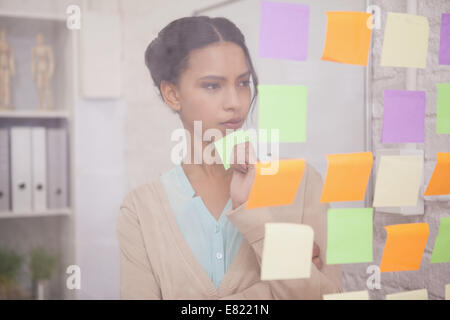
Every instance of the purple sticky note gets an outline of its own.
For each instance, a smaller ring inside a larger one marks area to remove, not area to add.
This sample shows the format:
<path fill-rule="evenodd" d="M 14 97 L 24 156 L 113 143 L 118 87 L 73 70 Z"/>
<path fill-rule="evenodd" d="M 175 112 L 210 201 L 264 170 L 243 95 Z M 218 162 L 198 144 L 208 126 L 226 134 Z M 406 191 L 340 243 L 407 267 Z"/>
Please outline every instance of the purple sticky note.
<path fill-rule="evenodd" d="M 442 16 L 441 22 L 440 43 L 439 64 L 442 65 L 450 65 L 450 14 L 447 13 L 443 13 Z"/>
<path fill-rule="evenodd" d="M 300 4 L 261 1 L 261 14 L 259 44 L 259 56 L 262 58 L 268 58 L 298 60 L 306 60 L 307 57 L 309 32 L 309 6 Z"/>
<path fill-rule="evenodd" d="M 385 90 L 384 95 L 384 113 L 383 120 L 382 143 L 424 143 L 425 121 L 426 95 L 424 91 Z"/>

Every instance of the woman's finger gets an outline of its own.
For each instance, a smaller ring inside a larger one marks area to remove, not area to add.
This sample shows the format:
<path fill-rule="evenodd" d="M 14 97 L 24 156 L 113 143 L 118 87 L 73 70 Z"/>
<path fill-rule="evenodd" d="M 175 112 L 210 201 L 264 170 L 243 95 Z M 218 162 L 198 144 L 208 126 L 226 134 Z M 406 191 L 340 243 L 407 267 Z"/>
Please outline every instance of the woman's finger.
<path fill-rule="evenodd" d="M 318 257 L 316 257 L 312 259 L 312 261 L 316 266 L 319 270 L 321 269 L 323 265 L 321 259 Z"/>
<path fill-rule="evenodd" d="M 312 257 L 318 257 L 320 254 L 320 248 L 314 241 L 313 246 L 313 252 Z"/>

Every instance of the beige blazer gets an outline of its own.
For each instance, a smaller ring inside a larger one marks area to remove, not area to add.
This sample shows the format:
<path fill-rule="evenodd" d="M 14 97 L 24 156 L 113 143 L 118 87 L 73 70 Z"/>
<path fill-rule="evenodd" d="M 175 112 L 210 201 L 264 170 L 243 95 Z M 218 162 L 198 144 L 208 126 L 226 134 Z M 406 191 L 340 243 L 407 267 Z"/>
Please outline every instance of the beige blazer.
<path fill-rule="evenodd" d="M 242 234 L 244 238 L 240 248 L 217 289 L 201 266 L 196 260 L 178 226 L 163 187 L 159 179 L 142 185 L 129 192 L 123 200 L 117 222 L 117 234 L 120 247 L 120 295 L 122 299 L 311 299 L 322 299 L 323 294 L 341 292 L 341 269 L 339 265 L 326 265 L 327 210 L 329 206 L 320 202 L 322 187 L 322 177 L 313 167 L 307 164 L 293 204 L 286 206 L 269 207 L 245 210 L 246 202 L 237 208 L 225 212 L 228 218 Z M 306 224 L 314 229 L 315 242 L 321 247 L 320 256 L 324 265 L 320 271 L 312 263 L 311 278 L 305 279 L 260 281 L 261 257 L 265 230 L 263 225 L 267 222 L 285 222 Z"/>

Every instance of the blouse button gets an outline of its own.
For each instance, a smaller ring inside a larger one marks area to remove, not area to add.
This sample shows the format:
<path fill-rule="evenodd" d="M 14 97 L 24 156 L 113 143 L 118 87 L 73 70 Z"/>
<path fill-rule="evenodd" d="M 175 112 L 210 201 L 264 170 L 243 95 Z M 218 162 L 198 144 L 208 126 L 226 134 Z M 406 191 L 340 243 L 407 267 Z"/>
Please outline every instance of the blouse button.
<path fill-rule="evenodd" d="M 223 256 L 222 253 L 218 252 L 216 254 L 216 258 L 218 259 L 222 259 Z"/>
<path fill-rule="evenodd" d="M 218 224 L 216 224 L 215 231 L 217 234 L 219 232 L 220 228 Z"/>

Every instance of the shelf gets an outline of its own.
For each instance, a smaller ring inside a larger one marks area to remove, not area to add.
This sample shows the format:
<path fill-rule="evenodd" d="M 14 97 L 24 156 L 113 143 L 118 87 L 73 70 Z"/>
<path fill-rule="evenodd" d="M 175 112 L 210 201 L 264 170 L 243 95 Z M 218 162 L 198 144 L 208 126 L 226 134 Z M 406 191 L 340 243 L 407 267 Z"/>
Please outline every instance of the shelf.
<path fill-rule="evenodd" d="M 21 12 L 17 11 L 5 10 L 1 9 L 3 10 L 0 10 L 0 17 L 14 18 L 25 19 L 48 20 L 52 21 L 56 21 L 65 22 L 67 18 L 67 15 L 62 14 L 42 13 L 25 11 Z"/>
<path fill-rule="evenodd" d="M 69 112 L 65 110 L 40 111 L 34 110 L 22 110 L 18 111 L 16 110 L 12 111 L 6 110 L 0 110 L 0 118 L 22 118 L 45 119 L 51 119 L 56 118 L 68 119 L 70 116 Z"/>
<path fill-rule="evenodd" d="M 29 212 L 14 212 L 10 211 L 4 212 L 0 212 L 0 219 L 3 218 L 9 218 L 36 217 L 57 216 L 70 216 L 71 214 L 71 209 L 69 208 L 62 208 L 60 209 L 50 209 L 45 211 Z"/>
<path fill-rule="evenodd" d="M 64 274 L 66 266 L 77 262 L 75 234 L 75 216 L 76 212 L 75 179 L 75 109 L 78 93 L 77 87 L 78 75 L 78 31 L 67 28 L 66 21 L 68 16 L 65 4 L 48 6 L 31 5 L 27 5 L 11 3 L 15 1 L 8 1 L 8 8 L 0 8 L 1 27 L 6 31 L 6 39 L 13 49 L 16 68 L 16 73 L 11 83 L 11 110 L 0 109 L 0 127 L 9 130 L 13 127 L 44 127 L 56 131 L 62 129 L 67 133 L 49 140 L 45 146 L 48 152 L 48 146 L 64 142 L 66 151 L 57 154 L 62 157 L 51 156 L 54 163 L 60 162 L 67 172 L 66 186 L 67 200 L 57 202 L 61 208 L 45 208 L 41 210 L 23 209 L 16 213 L 12 209 L 11 202 L 0 209 L 0 241 L 2 245 L 22 253 L 28 252 L 38 244 L 50 252 L 58 254 L 60 260 L 59 267 L 55 271 L 59 276 L 53 278 L 50 284 L 50 299 L 76 299 L 76 290 L 67 289 L 64 281 L 60 281 Z M 39 97 L 35 82 L 32 76 L 32 64 L 31 53 L 37 43 L 36 34 L 43 33 L 45 44 L 53 48 L 54 72 L 50 82 L 53 106 L 58 109 L 39 110 Z M 5 136 L 10 139 L 10 131 Z M 23 279 L 29 281 L 25 273 Z M 7 147 L 12 147 L 9 141 Z"/>

